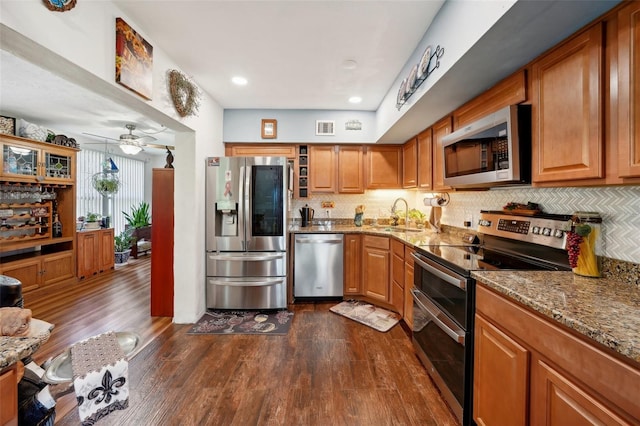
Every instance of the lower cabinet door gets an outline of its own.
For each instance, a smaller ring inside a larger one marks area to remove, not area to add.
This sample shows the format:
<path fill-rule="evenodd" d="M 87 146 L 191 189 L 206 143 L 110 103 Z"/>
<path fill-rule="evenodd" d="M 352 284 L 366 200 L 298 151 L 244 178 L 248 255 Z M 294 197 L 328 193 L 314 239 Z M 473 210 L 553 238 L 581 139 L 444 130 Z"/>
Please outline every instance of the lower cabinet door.
<path fill-rule="evenodd" d="M 563 426 L 568 425 L 625 425 L 630 424 L 617 415 L 596 398 L 569 377 L 555 369 L 542 359 L 536 357 L 532 362 L 531 405 L 531 425 Z"/>
<path fill-rule="evenodd" d="M 527 424 L 528 378 L 529 351 L 477 314 L 475 318 L 474 379 L 473 416 L 478 425 L 495 426 L 519 426 Z"/>
<path fill-rule="evenodd" d="M 75 268 L 74 255 L 73 251 L 69 251 L 53 255 L 47 255 L 43 260 L 43 285 L 50 285 L 71 278 L 75 276 Z"/>

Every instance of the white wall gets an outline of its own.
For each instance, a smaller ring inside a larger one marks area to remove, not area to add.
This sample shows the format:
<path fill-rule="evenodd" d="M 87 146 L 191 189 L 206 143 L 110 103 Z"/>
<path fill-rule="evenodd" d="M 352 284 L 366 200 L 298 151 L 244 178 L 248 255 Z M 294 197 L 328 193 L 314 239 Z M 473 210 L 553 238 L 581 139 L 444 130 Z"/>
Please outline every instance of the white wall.
<path fill-rule="evenodd" d="M 144 31 L 109 1 L 82 1 L 81 6 L 64 13 L 51 12 L 38 0 L 4 1 L 0 2 L 0 23 L 25 37 L 0 40 L 0 47 L 29 60 L 44 68 L 50 69 L 68 60 L 76 65 L 54 70 L 69 80 L 87 87 L 95 87 L 105 97 L 115 100 L 178 132 L 175 143 L 175 217 L 174 274 L 175 288 L 174 321 L 180 323 L 195 322 L 205 310 L 204 295 L 205 270 L 204 265 L 204 204 L 204 157 L 211 155 L 221 155 L 224 151 L 222 143 L 223 111 L 219 104 L 207 94 L 203 95 L 198 117 L 179 118 L 171 102 L 165 79 L 167 69 L 180 69 Z M 115 17 L 122 17 L 154 47 L 153 101 L 146 101 L 114 82 Z"/>

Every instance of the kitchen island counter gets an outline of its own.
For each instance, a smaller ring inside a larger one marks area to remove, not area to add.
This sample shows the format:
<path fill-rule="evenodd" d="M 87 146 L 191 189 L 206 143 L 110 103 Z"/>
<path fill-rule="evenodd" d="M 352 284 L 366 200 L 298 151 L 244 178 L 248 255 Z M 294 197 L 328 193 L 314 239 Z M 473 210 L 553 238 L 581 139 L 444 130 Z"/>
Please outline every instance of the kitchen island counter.
<path fill-rule="evenodd" d="M 586 337 L 596 341 L 640 365 L 640 307 L 640 288 L 612 278 L 590 278 L 579 276 L 571 272 L 545 271 L 473 271 L 471 276 L 489 287 L 537 312 L 547 318 L 560 323 Z"/>

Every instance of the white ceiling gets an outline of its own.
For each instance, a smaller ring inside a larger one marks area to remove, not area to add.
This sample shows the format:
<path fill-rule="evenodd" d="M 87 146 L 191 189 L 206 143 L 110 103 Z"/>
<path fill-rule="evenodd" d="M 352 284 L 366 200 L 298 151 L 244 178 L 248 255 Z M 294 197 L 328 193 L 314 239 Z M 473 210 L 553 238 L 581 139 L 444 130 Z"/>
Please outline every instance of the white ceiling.
<path fill-rule="evenodd" d="M 114 0 L 127 16 L 128 22 L 168 56 L 223 108 L 286 109 L 376 110 L 415 49 L 444 1 L 438 0 L 334 1 L 274 0 L 249 1 L 195 0 L 151 1 Z M 407 139 L 464 101 L 476 95 L 615 5 L 619 0 L 560 1 L 519 1 L 508 13 L 426 96 L 413 106 L 385 137 L 396 142 Z M 125 123 L 136 123 L 139 130 L 154 132 L 162 128 L 158 122 L 115 101 L 71 83 L 66 79 L 0 49 L 0 113 L 30 120 L 76 139 L 83 145 L 91 143 L 104 144 L 104 139 L 83 137 L 82 131 L 114 138 L 126 132 Z M 173 130 L 156 135 L 159 144 L 173 145 Z M 243 87 L 234 86 L 229 79 L 236 75 L 247 77 L 249 84 Z M 348 103 L 348 97 L 361 96 L 364 100 L 357 106 Z M 345 60 L 357 61 L 356 69 L 344 69 Z"/>

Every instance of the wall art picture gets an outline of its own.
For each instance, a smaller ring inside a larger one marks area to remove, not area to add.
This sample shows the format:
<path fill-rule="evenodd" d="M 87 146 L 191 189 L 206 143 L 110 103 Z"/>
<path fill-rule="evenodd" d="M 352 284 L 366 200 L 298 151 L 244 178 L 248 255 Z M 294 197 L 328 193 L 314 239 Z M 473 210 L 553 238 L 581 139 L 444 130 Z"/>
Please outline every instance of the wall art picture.
<path fill-rule="evenodd" d="M 116 18 L 116 82 L 126 87 L 146 99 L 151 101 L 152 93 L 153 53 L 153 47 L 121 18 Z"/>

